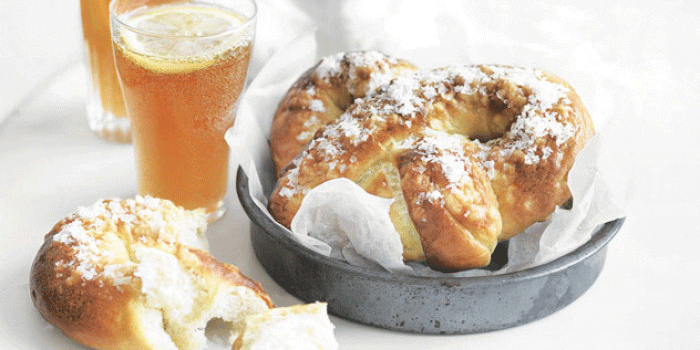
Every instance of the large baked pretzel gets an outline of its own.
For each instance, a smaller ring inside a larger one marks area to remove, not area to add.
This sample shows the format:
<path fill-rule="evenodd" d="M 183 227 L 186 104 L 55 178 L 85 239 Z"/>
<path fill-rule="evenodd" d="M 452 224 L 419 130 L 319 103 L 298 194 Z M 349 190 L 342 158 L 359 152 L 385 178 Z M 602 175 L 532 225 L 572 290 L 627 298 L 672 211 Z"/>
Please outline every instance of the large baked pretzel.
<path fill-rule="evenodd" d="M 577 154 L 594 132 L 592 121 L 580 98 L 566 82 L 548 73 L 536 69 L 500 66 L 461 66 L 419 71 L 401 74 L 365 97 L 356 99 L 336 118 L 319 127 L 306 147 L 282 171 L 277 184 L 270 197 L 269 208 L 276 220 L 288 227 L 307 192 L 327 180 L 343 177 L 353 180 L 372 194 L 395 199 L 389 213 L 403 243 L 405 260 L 426 260 L 433 269 L 444 271 L 454 271 L 488 265 L 497 241 L 507 239 L 538 221 L 546 220 L 556 207 L 571 198 L 566 178 Z M 290 96 L 298 96 L 300 88 L 318 91 L 321 86 L 296 83 L 280 105 L 275 124 L 285 123 L 279 119 L 310 118 L 307 111 L 291 117 Z M 273 127 L 272 150 L 286 148 L 290 136 L 280 138 Z M 339 65 L 327 77 L 343 71 L 344 65 Z M 305 76 L 317 74 L 318 66 Z"/>

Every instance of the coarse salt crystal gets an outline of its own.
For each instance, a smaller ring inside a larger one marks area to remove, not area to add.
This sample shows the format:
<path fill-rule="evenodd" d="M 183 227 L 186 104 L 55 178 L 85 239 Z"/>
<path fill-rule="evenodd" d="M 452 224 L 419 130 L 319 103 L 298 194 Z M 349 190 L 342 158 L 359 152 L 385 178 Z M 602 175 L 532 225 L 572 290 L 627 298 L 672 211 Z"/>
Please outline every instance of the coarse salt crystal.
<path fill-rule="evenodd" d="M 322 101 L 317 99 L 314 99 L 310 101 L 309 109 L 316 112 L 325 112 L 326 110 L 324 105 Z"/>
<path fill-rule="evenodd" d="M 80 207 L 72 214 L 68 216 L 70 222 L 62 226 L 60 231 L 53 235 L 52 240 L 70 247 L 72 251 L 69 260 L 57 265 L 73 268 L 85 280 L 92 280 L 99 276 L 116 279 L 118 285 L 129 278 L 122 273 L 119 264 L 113 266 L 112 262 L 116 258 L 114 252 L 102 245 L 110 239 L 120 240 L 119 234 L 113 231 L 116 225 L 122 223 L 125 230 L 132 230 L 138 225 L 159 235 L 170 225 L 166 220 L 163 213 L 168 212 L 171 219 L 178 220 L 172 223 L 169 239 L 200 248 L 206 248 L 195 238 L 202 234 L 206 226 L 206 221 L 203 212 L 199 218 L 194 214 L 188 215 L 184 209 L 175 207 L 172 203 L 148 196 L 144 197 L 139 196 L 135 198 L 122 201 L 112 200 L 100 201 L 89 207 Z M 136 239 L 143 242 L 146 238 L 142 236 Z"/>
<path fill-rule="evenodd" d="M 437 190 L 430 190 L 432 191 L 422 192 L 419 193 L 417 198 L 419 202 L 415 204 L 420 205 L 420 202 L 425 201 L 432 203 L 440 204 L 444 204 L 444 198 L 441 192 Z"/>
<path fill-rule="evenodd" d="M 327 81 L 331 77 L 337 75 L 341 72 L 341 60 L 344 54 L 340 53 L 334 55 L 328 56 L 323 58 L 318 65 L 315 70 L 316 74 L 322 79 Z"/>
<path fill-rule="evenodd" d="M 557 152 L 535 140 L 545 137 L 552 137 L 559 146 L 575 135 L 575 130 L 572 126 L 557 119 L 559 115 L 551 109 L 558 104 L 566 110 L 570 104 L 567 87 L 548 80 L 543 72 L 536 69 L 498 66 L 466 67 L 450 67 L 434 70 L 420 70 L 393 78 L 389 84 L 378 87 L 376 94 L 355 100 L 354 105 L 335 122 L 323 129 L 323 136 L 310 144 L 308 149 L 315 149 L 323 154 L 326 161 L 337 161 L 337 157 L 346 151 L 343 144 L 336 142 L 341 137 L 349 138 L 354 146 L 367 141 L 374 129 L 370 130 L 362 126 L 362 120 L 351 115 L 364 115 L 373 118 L 396 114 L 402 117 L 401 122 L 410 128 L 417 114 L 425 111 L 441 96 L 451 93 L 470 95 L 479 93 L 486 96 L 488 83 L 502 80 L 530 92 L 527 96 L 527 103 L 505 134 L 506 140 L 499 143 L 499 147 L 492 149 L 493 140 L 482 145 L 478 140 L 473 140 L 481 149 L 474 156 L 491 180 L 495 177 L 495 162 L 490 158 L 494 151 L 501 157 L 509 157 L 517 150 L 524 152 L 526 164 L 535 164 Z M 392 145 L 399 150 L 422 146 L 424 161 L 439 162 L 450 188 L 454 189 L 469 178 L 471 165 L 470 157 L 464 154 L 464 142 L 468 142 L 463 136 L 443 134 L 436 138 L 428 136 L 418 143 L 411 137 Z M 334 74 L 340 70 L 341 55 L 334 55 L 324 59 L 316 69 L 320 76 Z M 346 56 L 352 66 L 379 64 L 384 56 L 372 54 Z M 444 121 L 433 119 L 428 121 L 429 129 L 447 129 Z M 280 194 L 286 196 L 299 191 L 295 186 L 281 188 Z M 505 101 L 507 95 L 499 90 L 496 97 Z M 376 76 L 377 82 L 385 80 L 383 73 Z M 297 173 L 288 174 L 290 181 Z"/>

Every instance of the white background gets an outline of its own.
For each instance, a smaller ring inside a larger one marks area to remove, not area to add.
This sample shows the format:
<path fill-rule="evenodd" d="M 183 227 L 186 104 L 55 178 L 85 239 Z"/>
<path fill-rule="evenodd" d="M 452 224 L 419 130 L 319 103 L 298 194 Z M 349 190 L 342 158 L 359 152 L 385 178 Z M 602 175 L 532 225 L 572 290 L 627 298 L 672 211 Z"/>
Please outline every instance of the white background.
<path fill-rule="evenodd" d="M 606 136 L 606 154 L 601 163 L 626 201 L 627 221 L 609 247 L 606 264 L 595 285 L 574 303 L 548 317 L 514 329 L 467 336 L 425 336 L 384 331 L 333 318 L 342 349 L 397 348 L 407 349 L 466 348 L 625 348 L 700 348 L 700 261 L 698 257 L 700 204 L 700 186 L 697 180 L 700 169 L 700 109 L 697 102 L 700 89 L 700 5 L 690 1 L 582 2 L 498 2 L 428 2 L 404 1 L 390 7 L 379 0 L 288 3 L 284 1 L 260 1 L 259 33 L 252 73 L 258 72 L 265 59 L 297 34 L 313 26 L 319 27 L 320 54 L 354 48 L 374 48 L 424 64 L 469 62 L 535 64 L 564 77 L 578 89 L 599 123 L 599 132 Z M 78 1 L 33 1 L 1 0 L 0 5 L 0 119 L 13 118 L 13 128 L 27 133 L 0 133 L 0 307 L 0 349 L 75 348 L 79 347 L 45 324 L 31 306 L 27 290 L 29 266 L 43 235 L 68 211 L 107 196 L 126 196 L 133 191 L 133 168 L 129 146 L 111 146 L 91 136 L 80 104 L 84 99 L 79 63 L 83 56 Z M 267 277 L 245 247 L 217 247 L 213 253 L 260 280 L 280 304 L 295 302 Z M 230 213 L 212 228 L 215 234 L 246 233 L 248 224 L 234 197 L 229 199 Z M 61 81 L 58 91 L 52 91 L 45 102 L 37 102 L 32 92 L 41 92 L 52 77 Z M 84 151 L 91 143 L 111 157 L 105 164 L 102 155 Z M 44 115 L 51 122 L 64 115 L 65 124 L 41 124 Z M 71 148 L 83 152 L 78 160 L 69 157 Z M 23 142 L 33 137 L 43 142 L 28 147 Z M 67 137 L 51 137 L 63 126 Z M 83 177 L 92 173 L 102 175 L 85 182 Z M 67 164 L 82 164 L 82 169 L 67 168 Z M 100 173 L 124 168 L 121 173 Z"/>

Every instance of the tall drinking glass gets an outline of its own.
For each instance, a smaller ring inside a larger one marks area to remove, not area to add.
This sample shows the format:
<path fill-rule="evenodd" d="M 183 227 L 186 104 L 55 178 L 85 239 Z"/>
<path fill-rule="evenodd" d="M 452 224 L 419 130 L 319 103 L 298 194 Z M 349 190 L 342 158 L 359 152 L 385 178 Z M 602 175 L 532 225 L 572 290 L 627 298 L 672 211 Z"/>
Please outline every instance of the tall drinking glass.
<path fill-rule="evenodd" d="M 137 165 L 139 193 L 167 199 L 188 209 L 205 208 L 212 222 L 224 213 L 224 198 L 227 191 L 229 148 L 224 138 L 225 133 L 234 123 L 238 99 L 244 88 L 255 35 L 256 5 L 252 0 L 113 0 L 110 6 L 114 55 L 128 114 L 131 120 L 133 140 Z"/>
<path fill-rule="evenodd" d="M 109 9 L 109 0 L 81 0 L 81 16 L 88 71 L 89 83 L 87 113 L 90 127 L 93 132 L 105 139 L 118 142 L 127 143 L 131 141 L 130 123 L 126 113 L 113 58 L 110 30 Z"/>

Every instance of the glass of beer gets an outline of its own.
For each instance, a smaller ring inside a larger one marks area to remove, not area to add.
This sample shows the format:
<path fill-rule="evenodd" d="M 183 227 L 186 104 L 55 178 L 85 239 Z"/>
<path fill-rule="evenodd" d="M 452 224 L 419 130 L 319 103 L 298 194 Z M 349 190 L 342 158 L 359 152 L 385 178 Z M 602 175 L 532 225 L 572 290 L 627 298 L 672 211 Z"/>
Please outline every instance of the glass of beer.
<path fill-rule="evenodd" d="M 235 120 L 238 99 L 244 88 L 255 35 L 256 6 L 253 0 L 113 0 L 110 7 L 114 56 L 128 115 L 131 120 L 133 140 L 137 165 L 139 194 L 168 199 L 188 209 L 205 208 L 211 222 L 217 219 L 225 212 L 224 201 L 227 190 L 229 149 L 224 136 Z"/>
<path fill-rule="evenodd" d="M 130 122 L 126 113 L 118 79 L 114 64 L 110 31 L 109 6 L 109 0 L 81 0 L 81 17 L 89 81 L 87 112 L 89 125 L 92 131 L 103 138 L 112 141 L 127 143 L 131 141 Z"/>

